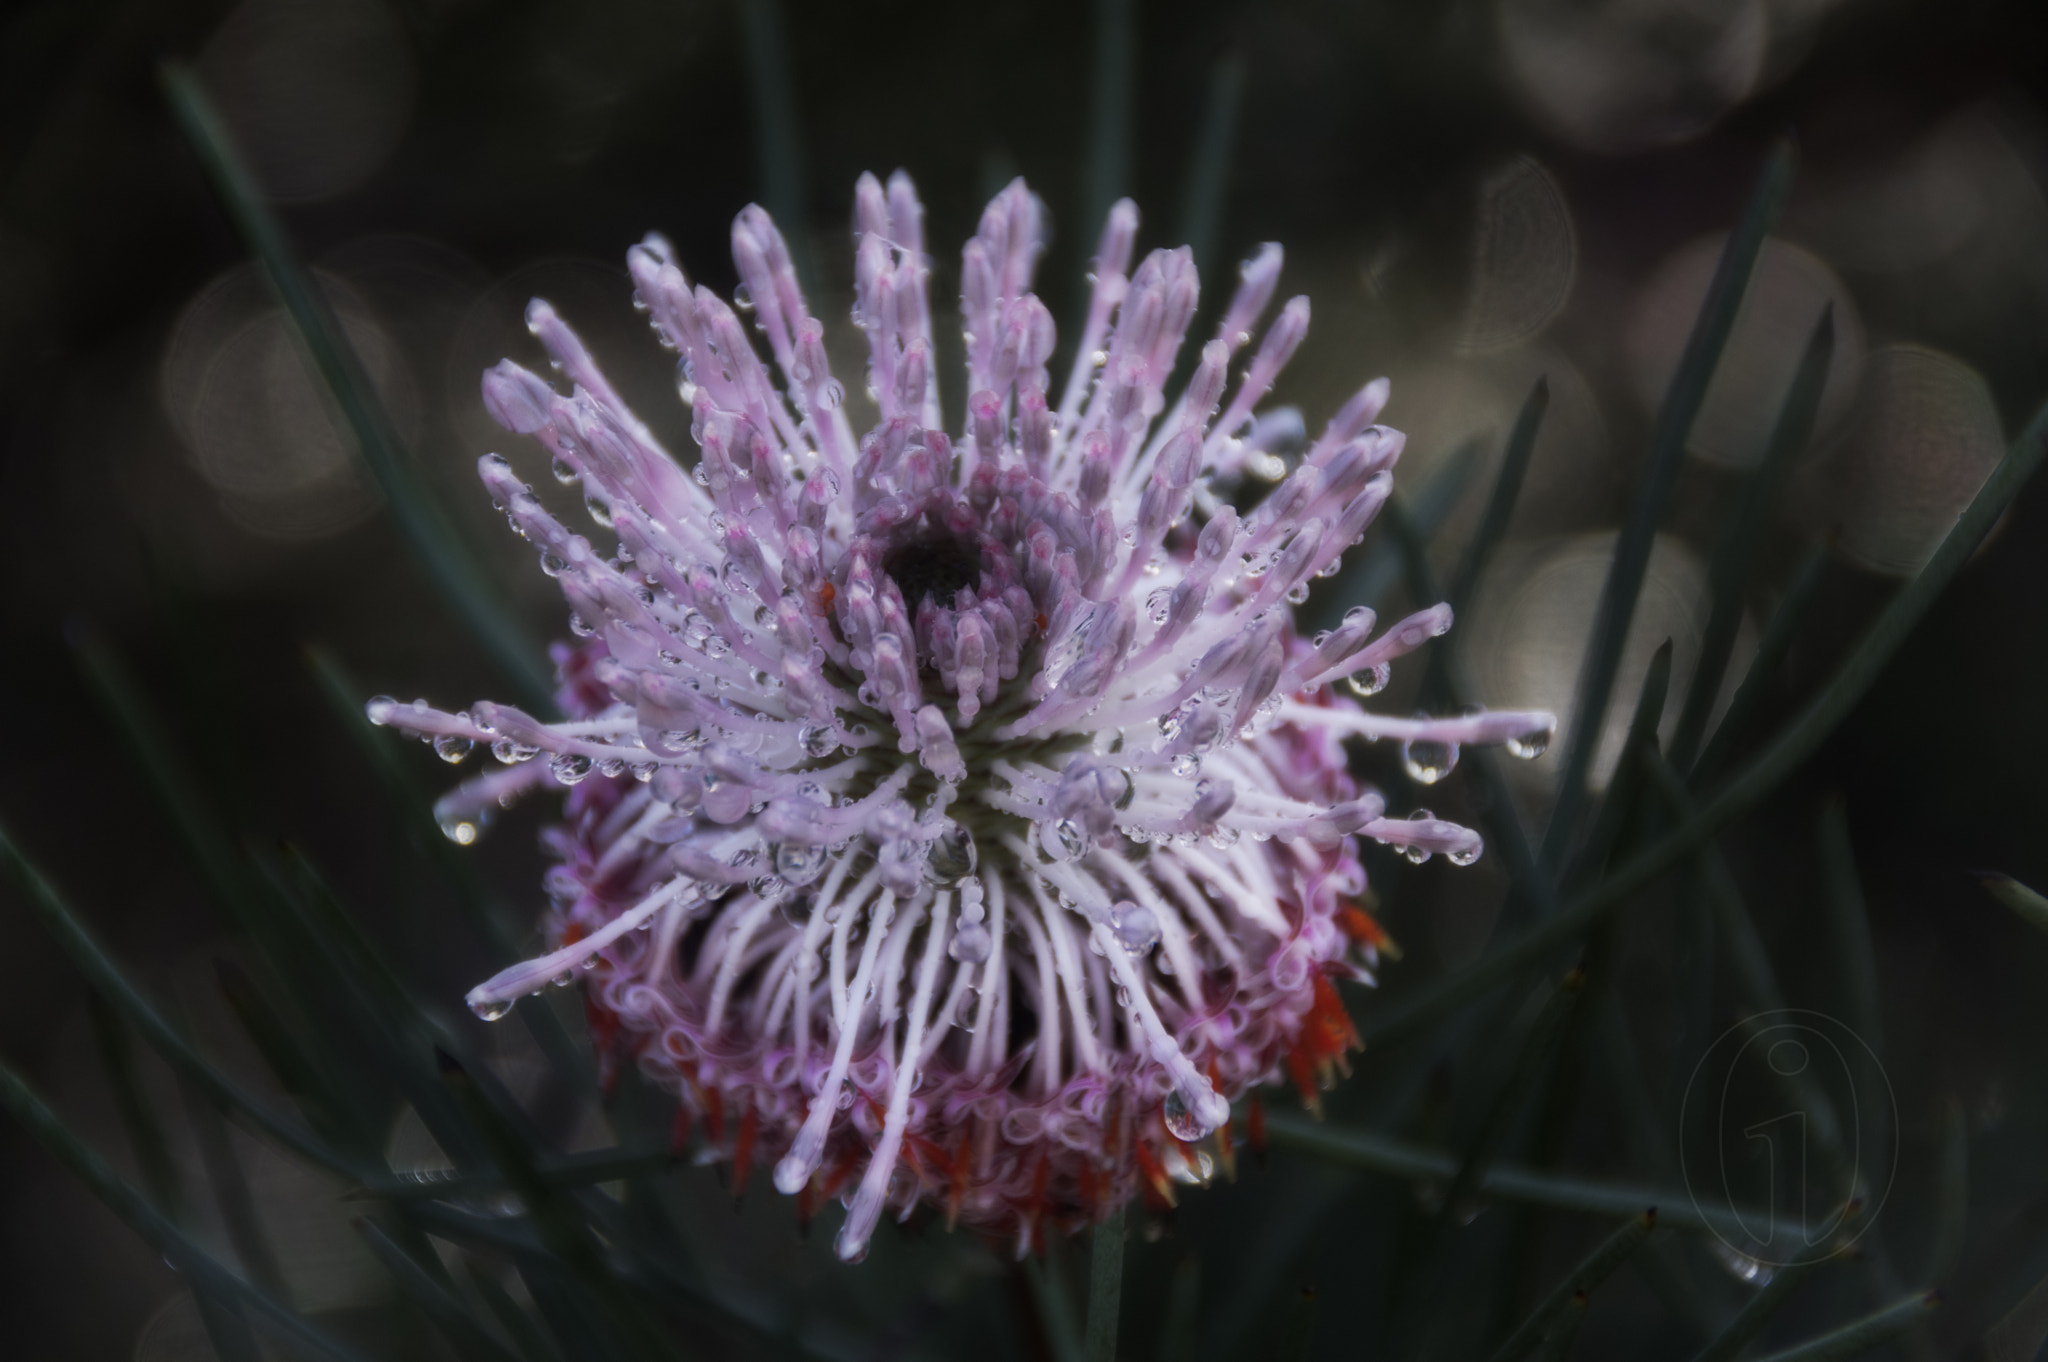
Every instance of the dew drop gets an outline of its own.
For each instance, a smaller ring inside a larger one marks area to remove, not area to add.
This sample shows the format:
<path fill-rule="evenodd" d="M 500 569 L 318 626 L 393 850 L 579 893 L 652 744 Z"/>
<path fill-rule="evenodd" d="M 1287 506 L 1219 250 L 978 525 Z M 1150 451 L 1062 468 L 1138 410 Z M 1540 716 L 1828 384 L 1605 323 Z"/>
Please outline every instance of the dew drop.
<path fill-rule="evenodd" d="M 1346 683 L 1353 693 L 1361 697 L 1371 697 L 1380 693 L 1388 685 L 1391 678 L 1391 666 L 1385 662 L 1353 674 L 1346 679 Z"/>
<path fill-rule="evenodd" d="M 452 734 L 443 734 L 433 739 L 433 751 L 443 760 L 452 764 L 461 762 L 468 756 L 475 746 L 474 740 L 464 735 Z"/>
<path fill-rule="evenodd" d="M 1080 826 L 1070 819 L 1061 819 L 1055 824 L 1054 832 L 1058 847 L 1063 854 L 1063 859 L 1072 859 L 1081 855 L 1088 845 L 1089 840 Z"/>
<path fill-rule="evenodd" d="M 1192 778 L 1198 775 L 1201 769 L 1201 757 L 1190 753 L 1181 755 L 1174 760 L 1171 767 L 1172 772 L 1175 776 L 1183 778 Z"/>
<path fill-rule="evenodd" d="M 1168 1130 L 1175 1138 L 1186 1143 L 1191 1143 L 1205 1138 L 1212 1128 L 1201 1120 L 1179 1090 L 1175 1089 L 1167 1094 L 1163 1106 L 1163 1117 Z"/>
<path fill-rule="evenodd" d="M 486 1022 L 494 1022 L 502 1019 L 509 1014 L 512 1009 L 511 1000 L 493 998 L 491 999 L 477 999 L 470 1002 L 470 1008 L 475 1015 Z"/>
<path fill-rule="evenodd" d="M 1451 774 L 1456 765 L 1460 751 L 1459 744 L 1418 740 L 1410 740 L 1402 744 L 1401 757 L 1404 769 L 1412 780 L 1425 785 L 1435 784 Z"/>
<path fill-rule="evenodd" d="M 566 785 L 572 785 L 581 781 L 591 774 L 594 764 L 591 758 L 582 754 L 564 753 L 553 756 L 549 762 L 550 773 L 557 782 Z"/>
<path fill-rule="evenodd" d="M 1504 745 L 1510 755 L 1523 760 L 1532 760 L 1540 757 L 1546 752 L 1555 732 L 1555 724 L 1554 723 L 1508 738 Z"/>
<path fill-rule="evenodd" d="M 563 485 L 571 485 L 577 481 L 579 474 L 575 467 L 558 454 L 552 461 L 551 470 L 557 482 Z"/>

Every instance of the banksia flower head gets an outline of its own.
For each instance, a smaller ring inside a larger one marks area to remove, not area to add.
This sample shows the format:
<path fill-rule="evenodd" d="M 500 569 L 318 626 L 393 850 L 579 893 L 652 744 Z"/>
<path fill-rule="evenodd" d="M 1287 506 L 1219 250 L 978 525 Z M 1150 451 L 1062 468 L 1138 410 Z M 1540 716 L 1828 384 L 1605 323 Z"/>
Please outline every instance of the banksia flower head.
<path fill-rule="evenodd" d="M 968 415 L 958 437 L 942 430 L 920 203 L 902 174 L 858 183 L 855 321 L 865 334 L 874 425 L 858 437 L 780 233 L 759 207 L 741 212 L 731 235 L 741 285 L 732 305 L 689 283 L 659 237 L 628 252 L 637 301 L 679 361 L 698 457 L 686 466 L 659 447 L 544 301 L 527 318 L 571 391 L 505 361 L 484 377 L 485 402 L 504 427 L 537 440 L 617 544 L 610 554 L 562 526 L 496 454 L 481 460 L 489 492 L 561 584 L 581 646 L 558 648 L 566 722 L 483 701 L 461 715 L 376 700 L 371 716 L 432 740 L 452 760 L 481 745 L 507 764 L 443 800 L 444 826 L 469 841 L 489 807 L 539 785 L 572 785 L 548 880 L 550 954 L 505 971 L 469 995 L 486 1018 L 550 983 L 582 979 L 599 1046 L 669 1088 L 741 1181 L 757 1163 L 808 1212 L 831 1195 L 848 1201 L 838 1253 L 857 1260 L 885 1208 L 907 1215 L 920 1200 L 1027 1249 L 1046 1223 L 1068 1228 L 1207 1169 L 1204 1140 L 1227 1141 L 1231 1100 L 1287 1071 L 1308 1089 L 1356 1043 L 1332 981 L 1370 976 L 1377 929 L 1349 900 L 1366 890 L 1357 837 L 1469 864 L 1481 839 L 1426 812 L 1399 818 L 1346 774 L 1342 740 L 1353 735 L 1413 743 L 1411 770 L 1441 774 L 1461 743 L 1539 742 L 1549 715 L 1483 713 L 1442 721 L 1378 717 L 1352 701 L 1383 686 L 1389 663 L 1450 626 L 1440 605 L 1379 631 L 1363 608 L 1311 642 L 1295 635 L 1289 607 L 1357 541 L 1387 497 L 1403 437 L 1373 423 L 1388 394 L 1383 380 L 1359 391 L 1255 509 L 1241 514 L 1219 495 L 1300 425 L 1255 410 L 1307 330 L 1307 299 L 1287 302 L 1239 369 L 1281 270 L 1277 246 L 1256 254 L 1177 398 L 1166 391 L 1198 300 L 1190 251 L 1156 250 L 1130 270 L 1138 214 L 1126 200 L 1108 216 L 1071 376 L 1052 390 L 1053 319 L 1028 287 L 1043 240 L 1040 206 L 1019 180 L 992 201 L 961 257 Z"/>

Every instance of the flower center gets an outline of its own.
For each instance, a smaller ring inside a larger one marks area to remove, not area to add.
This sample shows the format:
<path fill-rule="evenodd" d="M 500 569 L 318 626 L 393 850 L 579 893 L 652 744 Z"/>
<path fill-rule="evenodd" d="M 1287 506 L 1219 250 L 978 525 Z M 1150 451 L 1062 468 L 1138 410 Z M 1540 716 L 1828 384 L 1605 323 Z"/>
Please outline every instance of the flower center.
<path fill-rule="evenodd" d="M 882 571 L 895 583 L 913 617 L 924 599 L 930 598 L 940 608 L 952 607 L 962 589 L 975 589 L 981 578 L 980 558 L 972 541 L 940 531 L 932 531 L 903 543 L 890 550 L 881 560 Z"/>

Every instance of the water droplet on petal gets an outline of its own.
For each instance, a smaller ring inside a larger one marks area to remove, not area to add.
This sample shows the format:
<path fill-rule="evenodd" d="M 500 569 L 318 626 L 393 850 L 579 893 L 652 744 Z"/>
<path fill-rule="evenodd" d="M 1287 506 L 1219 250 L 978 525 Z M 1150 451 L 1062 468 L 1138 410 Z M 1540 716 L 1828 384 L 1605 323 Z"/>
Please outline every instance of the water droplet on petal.
<path fill-rule="evenodd" d="M 507 999 L 475 999 L 469 1004 L 473 1013 L 484 1021 L 493 1022 L 500 1020 L 509 1014 L 513 1004 Z"/>
<path fill-rule="evenodd" d="M 1163 1117 L 1168 1131 L 1177 1139 L 1191 1144 L 1206 1137 L 1212 1128 L 1199 1119 L 1178 1088 L 1168 1093 L 1163 1103 Z"/>
<path fill-rule="evenodd" d="M 1546 751 L 1555 733 L 1555 721 L 1551 724 L 1507 739 L 1504 745 L 1510 755 L 1523 760 L 1531 760 L 1541 757 Z"/>
<path fill-rule="evenodd" d="M 1402 744 L 1401 757 L 1404 769 L 1411 779 L 1424 785 L 1434 784 L 1451 774 L 1456 765 L 1460 751 L 1459 744 L 1422 740 L 1410 740 Z"/>
<path fill-rule="evenodd" d="M 1353 674 L 1346 678 L 1346 683 L 1355 695 L 1366 698 L 1376 695 L 1386 688 L 1391 678 L 1391 666 L 1385 662 Z"/>
<path fill-rule="evenodd" d="M 560 784 L 569 785 L 576 784 L 591 774 L 594 764 L 592 758 L 579 754 L 566 753 L 554 755 L 549 762 L 550 773 Z"/>
<path fill-rule="evenodd" d="M 446 734 L 435 737 L 433 741 L 433 749 L 440 758 L 452 764 L 460 762 L 466 758 L 475 746 L 474 740 L 464 735 Z"/>

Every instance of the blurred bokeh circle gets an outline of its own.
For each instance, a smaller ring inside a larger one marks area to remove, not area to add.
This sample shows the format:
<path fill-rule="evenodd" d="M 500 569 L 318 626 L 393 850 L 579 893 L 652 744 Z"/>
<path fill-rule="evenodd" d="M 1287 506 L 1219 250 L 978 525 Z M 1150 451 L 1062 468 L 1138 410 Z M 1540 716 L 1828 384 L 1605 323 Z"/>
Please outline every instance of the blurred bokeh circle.
<path fill-rule="evenodd" d="M 1838 553 L 1861 567 L 1886 575 L 1909 576 L 1922 566 L 1982 486 L 2003 454 L 2004 438 L 1998 411 L 1986 382 L 1976 370 L 1952 356 L 1920 345 L 1898 344 L 1879 348 L 1870 358 L 1858 419 L 1840 447 L 1805 480 L 1806 499 L 1822 530 L 1834 532 Z"/>
<path fill-rule="evenodd" d="M 351 527 L 375 509 L 381 500 L 362 462 L 355 441 L 315 374 L 287 315 L 271 298 L 256 269 L 243 265 L 215 279 L 190 300 L 173 328 L 162 366 L 160 389 L 165 412 L 199 473 L 216 492 L 227 515 L 243 528 L 271 539 L 315 539 Z M 334 276 L 322 273 L 316 276 L 376 389 L 405 439 L 416 433 L 418 401 L 404 357 L 362 299 Z"/>
<path fill-rule="evenodd" d="M 1619 535 L 1608 531 L 1504 545 L 1486 574 L 1462 627 L 1479 699 L 1491 708 L 1545 708 L 1559 715 L 1559 737 L 1540 758 L 1505 764 L 1509 773 L 1525 790 L 1547 793 L 1554 787 L 1576 718 L 1580 671 Z M 1632 712 L 1654 654 L 1667 638 L 1673 643 L 1673 669 L 1659 734 L 1667 745 L 1675 729 L 1698 658 L 1711 601 L 1706 567 L 1687 545 L 1671 535 L 1657 537 L 1624 644 L 1612 698 L 1601 725 L 1588 780 L 1595 791 L 1606 787 L 1618 762 Z M 1754 631 L 1746 619 L 1740 628 L 1717 707 L 1724 702 L 1755 652 Z"/>
<path fill-rule="evenodd" d="M 264 190 L 279 202 L 310 202 L 354 189 L 376 171 L 397 145 L 411 116 L 417 79 L 413 54 L 405 32 L 390 10 L 375 0 L 245 0 L 214 33 L 199 60 L 199 70 Z"/>
<path fill-rule="evenodd" d="M 1823 261 L 1799 247 L 1772 237 L 1763 246 L 1725 348 L 1688 437 L 1688 451 L 1711 464 L 1739 472 L 1759 463 L 1813 330 L 1826 306 L 1833 309 L 1835 347 L 1815 426 L 1815 443 L 1824 442 L 1849 410 L 1863 365 L 1866 343 L 1862 321 L 1847 287 Z M 1693 240 L 1667 258 L 1640 291 L 1628 322 L 1628 363 L 1638 399 L 1652 412 L 1661 403 L 1675 373 L 1726 242 L 1726 235 L 1718 232 Z"/>

